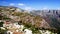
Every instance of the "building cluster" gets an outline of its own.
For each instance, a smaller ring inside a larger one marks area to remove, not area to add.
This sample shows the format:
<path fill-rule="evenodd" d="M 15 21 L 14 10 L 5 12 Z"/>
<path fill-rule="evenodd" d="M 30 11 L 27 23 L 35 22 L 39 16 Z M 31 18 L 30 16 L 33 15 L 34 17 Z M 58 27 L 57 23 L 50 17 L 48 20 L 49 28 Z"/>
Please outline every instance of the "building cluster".
<path fill-rule="evenodd" d="M 24 26 L 25 25 L 19 25 L 17 22 L 13 23 L 9 21 L 4 21 L 3 27 L 0 27 L 1 29 L 5 30 L 5 28 L 9 29 L 7 31 L 6 30 L 4 34 L 34 34 L 31 32 L 33 31 L 29 29 L 24 29 Z M 54 34 L 58 34 L 56 33 L 52 33 L 51 31 L 47 30 L 39 30 L 41 34 L 52 34 L 50 33 Z M 1 19 L 0 21 L 1 23 Z M 24 30 L 23 32 L 23 28 Z M 36 33 L 35 32 L 35 34 L 36 34 Z"/>
<path fill-rule="evenodd" d="M 5 30 L 5 28 L 9 29 L 7 31 L 6 30 L 4 34 L 29 34 L 27 33 L 32 34 L 32 31 L 28 29 L 25 29 L 23 32 L 24 26 L 25 25 L 19 25 L 18 22 L 13 23 L 9 21 L 4 21 L 3 26 L 4 27 L 0 27 L 1 29 Z M 0 20 L 0 22 L 1 22 L 1 21 Z"/>

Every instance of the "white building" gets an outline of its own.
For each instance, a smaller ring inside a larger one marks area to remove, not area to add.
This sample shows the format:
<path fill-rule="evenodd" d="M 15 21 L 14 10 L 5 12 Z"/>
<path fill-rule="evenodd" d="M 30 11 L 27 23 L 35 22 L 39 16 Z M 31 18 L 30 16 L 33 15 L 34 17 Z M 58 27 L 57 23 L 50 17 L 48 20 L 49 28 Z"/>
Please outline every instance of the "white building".
<path fill-rule="evenodd" d="M 13 32 L 9 31 L 7 31 L 7 34 L 13 34 Z"/>
<path fill-rule="evenodd" d="M 25 34 L 32 34 L 32 31 L 28 29 L 26 29 L 24 30 Z"/>

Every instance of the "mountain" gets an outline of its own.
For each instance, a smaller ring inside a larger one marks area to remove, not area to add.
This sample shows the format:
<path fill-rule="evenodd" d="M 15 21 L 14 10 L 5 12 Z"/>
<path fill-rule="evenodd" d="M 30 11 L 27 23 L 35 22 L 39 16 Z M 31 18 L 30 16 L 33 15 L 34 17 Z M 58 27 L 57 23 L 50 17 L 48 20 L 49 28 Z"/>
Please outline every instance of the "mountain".
<path fill-rule="evenodd" d="M 3 17 L 5 16 L 14 20 L 14 21 L 22 21 L 23 24 L 28 24 L 30 23 L 35 26 L 36 28 L 40 28 L 41 26 L 40 26 L 41 22 L 40 21 L 42 21 L 42 22 L 45 21 L 43 18 L 41 18 L 40 16 L 35 16 L 30 14 L 31 13 L 23 12 L 21 11 L 21 9 L 20 10 L 16 10 L 20 8 L 15 8 L 15 7 L 12 7 L 12 8 L 11 7 L 6 7 L 6 8 L 5 7 L 0 8 L 1 10 L 0 10 L 1 15 L 3 15 Z M 4 18 L 3 19 L 4 20 Z M 5 9 L 4 8 L 5 8 Z M 9 8 L 9 9 L 8 9 Z M 10 8 L 11 8 L 11 9 Z M 3 11 L 2 11 L 3 10 Z M 43 26 L 42 27 L 43 27 Z"/>
<path fill-rule="evenodd" d="M 24 12 L 25 10 L 15 7 L 7 6 L 0 6 L 0 18 L 1 16 L 0 20 L 8 21 L 6 20 L 13 22 L 19 22 L 19 24 L 22 24 L 29 28 L 41 29 L 46 30 L 47 30 L 60 31 L 60 23 L 57 18 L 57 16 L 54 16 L 57 15 L 57 12 L 55 15 L 55 12 L 53 10 L 54 13 L 51 13 L 52 11 L 51 12 L 47 10 L 34 10 L 29 13 L 28 12 Z M 47 13 L 47 11 L 48 11 L 48 12 Z M 58 15 L 59 16 L 59 13 Z"/>
<path fill-rule="evenodd" d="M 33 15 L 37 15 L 42 17 L 51 27 L 56 29 L 60 30 L 60 16 L 59 18 L 60 14 L 60 10 L 34 10 L 36 11 L 31 11 L 32 16 Z"/>

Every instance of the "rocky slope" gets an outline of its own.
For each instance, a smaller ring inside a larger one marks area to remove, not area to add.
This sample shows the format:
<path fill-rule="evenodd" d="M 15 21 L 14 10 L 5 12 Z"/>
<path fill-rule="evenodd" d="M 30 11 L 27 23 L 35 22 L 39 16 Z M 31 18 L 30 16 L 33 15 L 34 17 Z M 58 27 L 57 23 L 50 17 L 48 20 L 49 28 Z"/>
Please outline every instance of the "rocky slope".
<path fill-rule="evenodd" d="M 11 7 L 7 6 L 9 7 L 5 6 L 0 6 L 0 18 L 1 16 L 0 20 L 3 20 L 8 21 L 6 20 L 13 22 L 19 22 L 19 24 L 23 24 L 24 25 L 28 28 L 32 28 L 31 29 L 33 28 L 39 30 L 37 29 L 50 30 L 54 30 L 52 31 L 57 30 L 59 30 L 53 27 L 55 26 L 51 27 L 51 25 L 54 25 L 52 24 L 50 25 L 48 21 L 46 21 L 46 19 L 42 17 L 37 15 L 33 15 L 27 12 L 23 12 L 25 11 L 16 7 Z M 51 23 L 51 22 L 50 21 L 50 23 Z"/>

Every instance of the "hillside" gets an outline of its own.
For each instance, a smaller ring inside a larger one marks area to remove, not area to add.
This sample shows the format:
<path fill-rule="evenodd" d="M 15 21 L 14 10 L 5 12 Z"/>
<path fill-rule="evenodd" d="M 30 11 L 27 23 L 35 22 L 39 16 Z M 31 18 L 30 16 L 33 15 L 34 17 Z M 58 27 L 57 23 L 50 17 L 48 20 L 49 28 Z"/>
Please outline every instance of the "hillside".
<path fill-rule="evenodd" d="M 35 32 L 36 32 L 41 29 L 42 30 L 51 30 L 49 31 L 53 30 L 53 33 L 55 29 L 57 32 L 57 29 L 56 28 L 52 28 L 55 26 L 51 27 L 51 26 L 45 19 L 40 16 L 36 15 L 33 15 L 27 12 L 23 12 L 25 11 L 19 8 L 14 7 L 10 7 L 0 6 L 0 20 L 5 21 L 10 21 L 12 23 L 18 22 L 19 25 L 23 24 L 26 28 L 30 29 Z M 34 31 L 34 29 L 35 29 L 35 30 Z"/>

